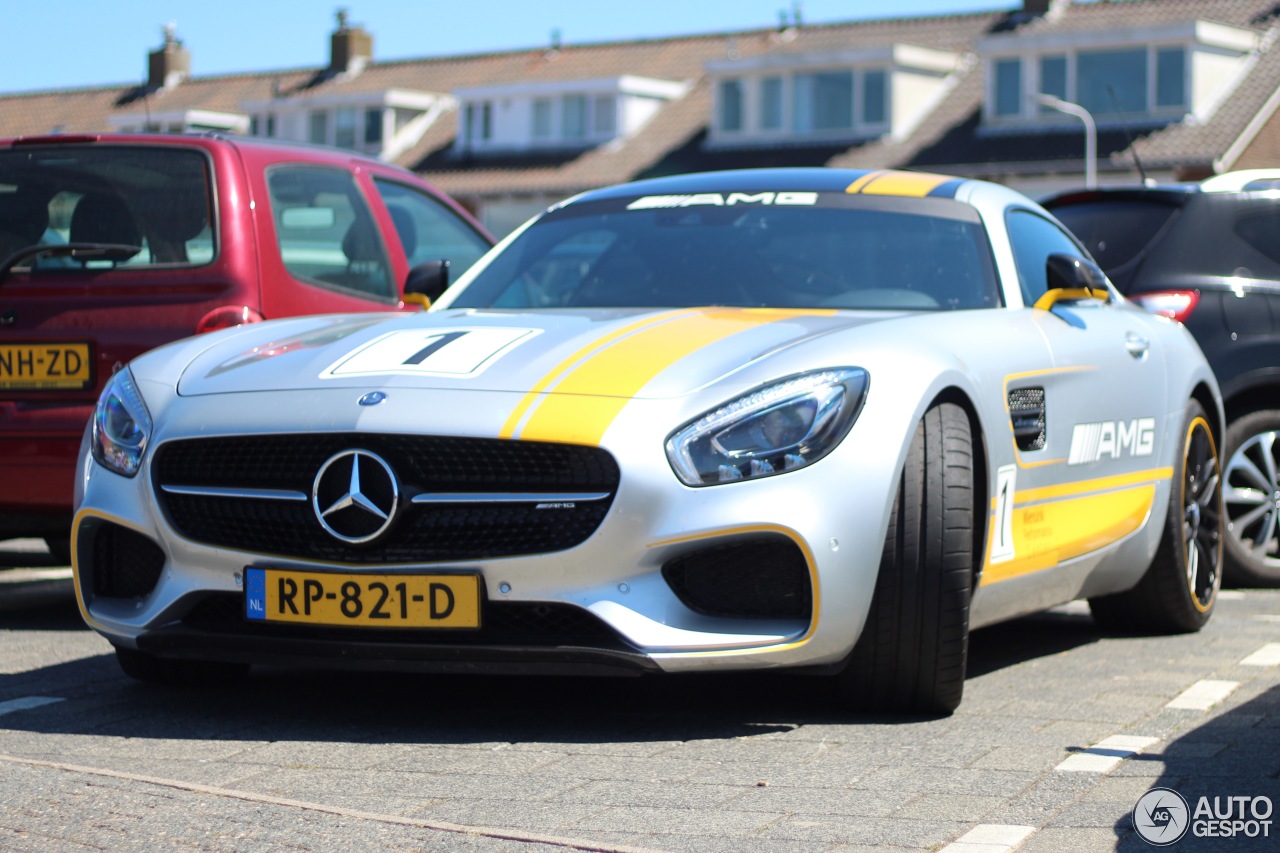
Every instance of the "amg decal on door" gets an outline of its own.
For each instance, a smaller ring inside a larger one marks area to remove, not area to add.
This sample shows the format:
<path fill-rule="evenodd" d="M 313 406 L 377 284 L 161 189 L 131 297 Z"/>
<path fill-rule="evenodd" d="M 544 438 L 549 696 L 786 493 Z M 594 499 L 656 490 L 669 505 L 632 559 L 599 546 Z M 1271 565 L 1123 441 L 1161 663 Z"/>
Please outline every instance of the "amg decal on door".
<path fill-rule="evenodd" d="M 1127 457 L 1151 456 L 1154 448 L 1155 418 L 1142 418 L 1133 420 L 1082 424 L 1076 424 L 1073 429 L 1068 465 L 1093 464 L 1105 458 L 1116 459 Z"/>

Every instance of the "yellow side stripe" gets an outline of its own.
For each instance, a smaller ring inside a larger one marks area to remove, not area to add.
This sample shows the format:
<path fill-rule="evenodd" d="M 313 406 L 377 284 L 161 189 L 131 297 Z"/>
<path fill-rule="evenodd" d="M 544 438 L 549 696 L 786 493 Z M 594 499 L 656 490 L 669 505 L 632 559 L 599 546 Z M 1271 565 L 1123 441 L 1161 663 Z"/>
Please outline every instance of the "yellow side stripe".
<path fill-rule="evenodd" d="M 1173 467 L 1158 468 L 1101 478 L 1032 489 L 1018 490 L 1015 494 L 1015 506 L 1053 499 L 1080 495 L 1090 492 L 1099 492 L 1131 486 L 1169 480 L 1173 475 Z"/>
<path fill-rule="evenodd" d="M 1016 557 L 1010 560 L 991 563 L 989 549 L 996 535 L 994 514 L 990 519 L 988 540 L 989 548 L 980 585 L 984 586 L 1057 566 L 1061 563 L 1113 544 L 1141 527 L 1152 509 L 1156 486 L 1149 484 L 1136 487 L 1013 509 L 1012 528 Z"/>

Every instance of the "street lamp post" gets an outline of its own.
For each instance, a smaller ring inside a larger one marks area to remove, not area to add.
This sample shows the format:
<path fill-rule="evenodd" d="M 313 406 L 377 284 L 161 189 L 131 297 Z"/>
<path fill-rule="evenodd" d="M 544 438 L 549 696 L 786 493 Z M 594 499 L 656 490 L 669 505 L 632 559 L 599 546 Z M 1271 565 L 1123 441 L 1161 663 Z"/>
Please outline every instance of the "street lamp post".
<path fill-rule="evenodd" d="M 1096 125 L 1090 113 L 1080 105 L 1066 101 L 1050 95 L 1038 94 L 1035 99 L 1037 103 L 1057 111 L 1074 116 L 1084 122 L 1086 139 L 1085 166 L 1085 178 L 1086 188 L 1091 189 L 1097 188 L 1097 136 Z"/>

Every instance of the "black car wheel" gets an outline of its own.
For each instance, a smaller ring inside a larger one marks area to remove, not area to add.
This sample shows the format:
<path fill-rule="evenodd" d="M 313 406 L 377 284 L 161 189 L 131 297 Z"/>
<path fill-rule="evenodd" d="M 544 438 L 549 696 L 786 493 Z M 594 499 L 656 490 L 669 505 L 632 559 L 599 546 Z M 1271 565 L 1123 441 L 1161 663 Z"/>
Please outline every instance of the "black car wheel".
<path fill-rule="evenodd" d="M 867 623 L 837 683 L 841 702 L 852 709 L 949 715 L 962 698 L 967 657 L 969 607 L 974 575 L 974 480 L 971 426 L 965 411 L 952 404 L 942 404 L 928 411 L 914 434 L 893 506 Z"/>
<path fill-rule="evenodd" d="M 1210 425 L 1200 404 L 1192 400 L 1187 407 L 1182 454 L 1173 479 L 1168 512 L 1160 545 L 1150 567 L 1136 587 L 1123 593 L 1091 598 L 1089 604 L 1096 621 L 1109 630 L 1183 633 L 1197 631 L 1210 619 L 1221 580 L 1223 557 L 1223 489 L 1219 457 Z"/>
<path fill-rule="evenodd" d="M 1280 411 L 1265 410 L 1248 414 L 1234 421 L 1228 428 L 1225 443 L 1225 498 L 1227 521 L 1227 549 L 1226 582 L 1235 586 L 1280 587 Z"/>

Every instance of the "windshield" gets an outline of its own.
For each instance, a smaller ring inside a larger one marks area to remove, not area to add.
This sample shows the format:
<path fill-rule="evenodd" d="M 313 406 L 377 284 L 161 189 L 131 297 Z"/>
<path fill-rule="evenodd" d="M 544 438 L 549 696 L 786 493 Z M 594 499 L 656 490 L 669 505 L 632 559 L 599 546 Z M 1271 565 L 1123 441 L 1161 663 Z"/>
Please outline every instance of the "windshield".
<path fill-rule="evenodd" d="M 528 228 L 472 278 L 450 306 L 475 308 L 743 306 L 940 310 L 996 307 L 1000 302 L 988 244 L 976 212 L 966 205 L 946 199 L 871 198 L 837 193 L 762 193 L 755 195 L 650 196 L 575 203 L 549 213 Z"/>

